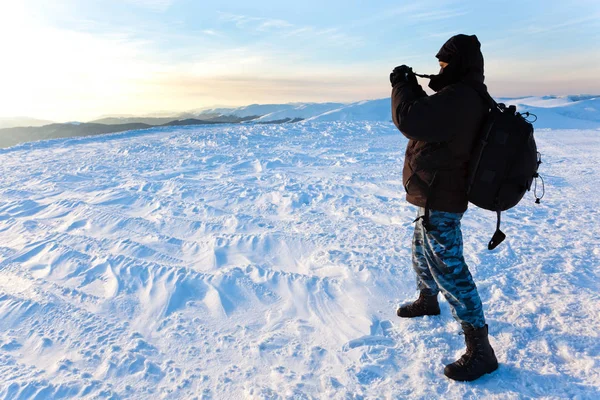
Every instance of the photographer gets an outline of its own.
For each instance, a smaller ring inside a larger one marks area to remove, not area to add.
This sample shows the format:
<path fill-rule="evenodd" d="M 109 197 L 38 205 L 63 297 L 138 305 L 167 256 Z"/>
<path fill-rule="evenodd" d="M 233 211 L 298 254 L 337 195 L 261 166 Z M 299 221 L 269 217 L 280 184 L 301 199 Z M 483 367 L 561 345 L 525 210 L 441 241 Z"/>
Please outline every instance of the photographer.
<path fill-rule="evenodd" d="M 488 331 L 478 291 L 463 257 L 463 245 L 460 221 L 467 208 L 467 181 L 470 153 L 487 111 L 487 106 L 476 90 L 477 85 L 484 88 L 483 58 L 477 36 L 457 35 L 447 40 L 437 55 L 441 69 L 439 74 L 431 77 L 429 87 L 437 93 L 429 97 L 418 83 L 412 69 L 404 65 L 395 68 L 390 77 L 392 88 L 392 119 L 396 126 L 409 140 L 406 151 L 402 180 L 407 193 L 407 201 L 419 208 L 412 245 L 412 264 L 417 276 L 417 287 L 420 292 L 418 300 L 398 308 L 398 316 L 406 318 L 440 314 L 437 296 L 441 291 L 450 305 L 455 319 L 461 324 L 465 334 L 466 352 L 460 359 L 445 367 L 444 374 L 453 380 L 470 381 L 497 369 L 498 364 L 488 339 Z"/>

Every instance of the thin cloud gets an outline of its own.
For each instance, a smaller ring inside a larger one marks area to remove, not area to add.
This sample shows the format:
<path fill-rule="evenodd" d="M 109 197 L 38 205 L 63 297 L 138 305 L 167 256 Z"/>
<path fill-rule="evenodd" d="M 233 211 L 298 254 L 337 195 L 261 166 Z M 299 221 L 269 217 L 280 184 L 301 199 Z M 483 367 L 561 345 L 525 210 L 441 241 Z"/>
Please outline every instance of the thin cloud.
<path fill-rule="evenodd" d="M 575 27 L 580 28 L 582 24 L 585 24 L 590 22 L 595 25 L 599 25 L 600 17 L 600 12 L 592 15 L 588 15 L 584 17 L 571 19 L 557 24 L 547 24 L 542 26 L 538 25 L 532 24 L 525 28 L 519 31 L 520 34 L 539 34 L 562 30 L 571 28 Z"/>
<path fill-rule="evenodd" d="M 274 29 L 286 29 L 292 27 L 293 27 L 293 25 L 287 21 L 278 19 L 270 19 L 261 23 L 257 28 L 257 30 L 262 31 L 266 31 Z"/>
<path fill-rule="evenodd" d="M 145 8 L 155 11 L 163 12 L 170 8 L 171 6 L 177 0 L 126 0 L 126 2 Z"/>
<path fill-rule="evenodd" d="M 428 1 L 422 1 L 420 2 L 415 2 L 388 9 L 383 12 L 376 14 L 367 16 L 360 20 L 354 21 L 347 25 L 348 28 L 358 28 L 381 23 L 393 19 L 397 19 L 398 23 L 407 26 L 411 26 L 417 24 L 425 24 L 431 22 L 436 22 L 466 15 L 471 12 L 466 9 L 447 7 Z"/>
<path fill-rule="evenodd" d="M 436 11 L 431 11 L 409 14 L 407 16 L 408 23 L 436 22 L 437 21 L 445 20 L 462 16 L 467 15 L 469 12 L 465 10 L 434 10 Z"/>
<path fill-rule="evenodd" d="M 293 29 L 282 34 L 282 37 L 290 38 L 292 37 L 308 39 L 313 39 L 317 38 L 321 43 L 324 41 L 330 45 L 341 46 L 355 46 L 365 44 L 365 40 L 360 37 L 348 35 L 337 28 L 330 28 L 320 29 L 310 26 L 305 26 L 303 27 Z"/>
<path fill-rule="evenodd" d="M 255 29 L 262 23 L 269 21 L 269 19 L 265 18 L 252 17 L 243 15 L 227 13 L 222 12 L 218 12 L 219 20 L 226 22 L 233 22 L 239 28 L 250 28 Z"/>
<path fill-rule="evenodd" d="M 322 43 L 338 46 L 355 46 L 363 44 L 364 40 L 359 37 L 347 34 L 338 28 L 317 28 L 313 26 L 299 26 L 282 19 L 265 18 L 219 12 L 220 20 L 224 22 L 230 22 L 235 24 L 237 28 L 259 33 L 263 33 L 276 31 L 280 37 L 294 37 L 306 39 L 317 39 Z"/>
<path fill-rule="evenodd" d="M 262 32 L 287 29 L 293 28 L 295 26 L 288 21 L 281 19 L 255 17 L 243 15 L 219 12 L 219 19 L 224 22 L 232 22 L 240 29 L 244 29 Z"/>

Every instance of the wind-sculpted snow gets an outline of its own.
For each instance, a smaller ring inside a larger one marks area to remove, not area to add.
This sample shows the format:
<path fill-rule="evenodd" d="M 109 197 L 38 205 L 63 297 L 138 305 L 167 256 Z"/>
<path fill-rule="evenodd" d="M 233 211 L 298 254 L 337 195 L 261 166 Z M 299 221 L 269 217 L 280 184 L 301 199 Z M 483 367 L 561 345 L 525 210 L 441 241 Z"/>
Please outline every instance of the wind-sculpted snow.
<path fill-rule="evenodd" d="M 469 385 L 448 381 L 442 374 L 443 365 L 461 354 L 465 343 L 444 302 L 441 316 L 402 321 L 395 316 L 397 303 L 415 296 L 414 279 L 410 264 L 410 243 L 415 209 L 406 203 L 400 175 L 406 141 L 390 123 L 332 122 L 303 124 L 168 128 L 88 138 L 38 142 L 0 151 L 0 399 L 91 398 L 204 398 L 208 399 L 275 398 L 600 398 L 599 238 L 600 234 L 597 155 L 600 149 L 600 132 L 591 130 L 537 131 L 547 194 L 539 206 L 530 197 L 503 218 L 508 241 L 493 253 L 485 248 L 496 223 L 492 213 L 471 209 L 463 219 L 466 257 L 480 290 L 501 369 Z"/>

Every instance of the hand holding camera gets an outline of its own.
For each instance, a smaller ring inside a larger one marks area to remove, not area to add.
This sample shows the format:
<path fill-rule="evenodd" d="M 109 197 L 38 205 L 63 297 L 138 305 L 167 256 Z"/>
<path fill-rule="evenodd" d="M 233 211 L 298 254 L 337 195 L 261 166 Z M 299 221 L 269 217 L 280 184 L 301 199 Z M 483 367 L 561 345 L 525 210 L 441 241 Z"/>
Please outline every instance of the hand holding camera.
<path fill-rule="evenodd" d="M 406 82 L 411 84 L 418 85 L 416 77 L 411 67 L 409 67 L 406 65 L 402 65 L 395 68 L 390 75 L 390 80 L 392 87 L 401 82 Z"/>

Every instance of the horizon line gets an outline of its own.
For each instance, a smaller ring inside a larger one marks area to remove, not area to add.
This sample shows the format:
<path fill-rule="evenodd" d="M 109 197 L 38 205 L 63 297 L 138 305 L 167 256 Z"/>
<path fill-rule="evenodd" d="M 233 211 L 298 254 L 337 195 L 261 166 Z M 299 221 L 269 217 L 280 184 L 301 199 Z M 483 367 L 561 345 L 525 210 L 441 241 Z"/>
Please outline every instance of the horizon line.
<path fill-rule="evenodd" d="M 236 110 L 248 107 L 257 106 L 299 105 L 316 104 L 332 104 L 349 105 L 357 103 L 382 100 L 387 99 L 386 97 L 377 97 L 345 102 L 333 101 L 307 101 L 275 102 L 256 102 L 240 105 L 218 105 L 205 106 L 193 109 L 188 109 L 184 111 L 152 111 L 141 114 L 105 114 L 89 119 L 51 119 L 28 115 L 6 116 L 0 116 L 0 121 L 6 121 L 23 119 L 50 122 L 47 124 L 92 123 L 98 120 L 110 118 L 174 118 L 187 113 L 198 113 L 198 115 L 208 111 L 221 109 L 228 110 Z M 600 97 L 600 94 L 595 93 L 564 94 L 525 95 L 513 96 L 491 96 L 495 98 L 517 100 L 527 98 L 543 98 L 547 97 L 554 98 L 585 97 Z"/>

